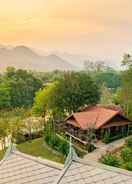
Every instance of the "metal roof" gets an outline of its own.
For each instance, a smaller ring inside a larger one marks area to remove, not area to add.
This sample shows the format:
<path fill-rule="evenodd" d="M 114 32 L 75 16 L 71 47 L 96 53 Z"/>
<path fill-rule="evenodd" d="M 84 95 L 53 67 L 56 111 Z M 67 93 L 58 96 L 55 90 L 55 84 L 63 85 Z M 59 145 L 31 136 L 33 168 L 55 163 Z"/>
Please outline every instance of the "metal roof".
<path fill-rule="evenodd" d="M 4 158 L 0 163 L 0 184 L 132 184 L 132 172 L 117 168 L 108 166 L 91 161 L 86 161 L 78 158 L 76 154 L 74 149 L 70 145 L 70 151 L 64 167 L 60 164 L 56 164 L 56 163 L 46 160 L 44 160 L 27 155 L 18 151 L 11 147 Z"/>
<path fill-rule="evenodd" d="M 122 169 L 117 168 L 108 166 L 105 165 L 92 162 L 91 163 L 89 162 L 87 163 L 86 161 L 78 159 L 74 160 L 72 160 L 69 164 L 63 171 L 59 177 L 57 179 L 54 184 L 132 184 L 132 172 L 127 171 Z"/>
<path fill-rule="evenodd" d="M 11 149 L 10 152 L 8 151 L 5 157 L 0 163 L 0 184 L 48 184 L 53 183 L 56 178 L 60 172 L 62 168 L 63 168 L 61 164 L 58 164 L 50 161 L 37 158 L 25 154 L 13 149 Z"/>

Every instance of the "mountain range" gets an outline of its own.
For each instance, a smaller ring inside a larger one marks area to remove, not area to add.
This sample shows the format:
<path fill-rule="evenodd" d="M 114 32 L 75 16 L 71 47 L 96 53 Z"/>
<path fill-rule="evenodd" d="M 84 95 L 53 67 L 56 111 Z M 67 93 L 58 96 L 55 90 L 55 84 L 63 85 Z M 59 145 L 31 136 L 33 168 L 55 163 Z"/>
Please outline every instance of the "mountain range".
<path fill-rule="evenodd" d="M 40 71 L 44 71 L 63 70 L 75 70 L 78 68 L 69 62 L 67 60 L 63 59 L 55 54 L 43 55 L 39 54 L 32 49 L 28 47 L 24 46 L 20 46 L 12 47 L 4 46 L 0 45 L 0 71 L 4 71 L 8 66 L 12 66 L 18 68 L 30 70 Z"/>

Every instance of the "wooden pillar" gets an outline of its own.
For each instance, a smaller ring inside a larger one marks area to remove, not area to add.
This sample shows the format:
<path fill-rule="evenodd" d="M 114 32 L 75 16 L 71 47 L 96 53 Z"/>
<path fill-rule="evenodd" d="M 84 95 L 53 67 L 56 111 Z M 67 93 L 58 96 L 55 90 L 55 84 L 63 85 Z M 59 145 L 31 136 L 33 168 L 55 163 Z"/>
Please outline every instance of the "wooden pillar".
<path fill-rule="evenodd" d="M 127 137 L 129 134 L 129 123 L 127 126 Z"/>
<path fill-rule="evenodd" d="M 124 126 L 121 127 L 122 135 L 123 137 L 124 135 Z"/>
<path fill-rule="evenodd" d="M 109 135 L 111 135 L 111 130 L 109 126 L 108 131 Z"/>

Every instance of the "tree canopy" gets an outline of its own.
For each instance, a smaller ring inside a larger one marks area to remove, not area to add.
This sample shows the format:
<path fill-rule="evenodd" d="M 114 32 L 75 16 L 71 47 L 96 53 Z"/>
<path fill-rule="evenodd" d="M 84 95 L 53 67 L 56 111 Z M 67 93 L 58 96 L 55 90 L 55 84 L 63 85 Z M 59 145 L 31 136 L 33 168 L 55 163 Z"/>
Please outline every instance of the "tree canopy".
<path fill-rule="evenodd" d="M 33 101 L 36 91 L 38 91 L 41 86 L 42 88 L 42 81 L 34 76 L 32 73 L 25 70 L 18 69 L 18 70 L 12 67 L 8 67 L 6 71 L 1 77 L 0 84 L 0 108 L 20 107 L 25 106 L 23 107 L 31 106 L 33 102 Z"/>
<path fill-rule="evenodd" d="M 121 104 L 124 109 L 125 112 L 128 117 L 129 115 L 129 118 L 132 118 L 132 59 L 131 55 L 127 54 L 125 54 L 123 58 L 122 65 L 125 66 L 125 71 L 124 69 L 121 73 L 121 77 L 122 81 L 120 89 L 117 91 L 117 95 L 116 100 L 119 104 Z"/>
<path fill-rule="evenodd" d="M 37 93 L 36 96 L 33 108 L 33 112 L 37 114 L 42 114 L 47 108 L 49 111 L 56 112 L 60 112 L 64 114 L 70 113 L 73 112 L 78 111 L 81 106 L 95 104 L 98 102 L 100 95 L 98 87 L 88 74 L 84 72 L 67 72 L 65 73 L 64 73 L 63 77 L 59 79 Z"/>
<path fill-rule="evenodd" d="M 99 83 L 101 86 L 104 82 L 107 88 L 115 90 L 116 89 L 121 86 L 121 77 L 119 73 L 119 72 L 112 70 L 105 70 L 107 71 L 99 72 L 95 75 L 95 79 L 98 85 Z"/>

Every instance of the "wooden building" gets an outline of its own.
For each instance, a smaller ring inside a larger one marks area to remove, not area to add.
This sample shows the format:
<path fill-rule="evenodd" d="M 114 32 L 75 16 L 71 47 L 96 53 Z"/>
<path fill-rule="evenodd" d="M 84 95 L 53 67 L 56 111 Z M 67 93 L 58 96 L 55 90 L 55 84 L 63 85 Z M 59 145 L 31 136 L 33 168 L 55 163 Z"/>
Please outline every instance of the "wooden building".
<path fill-rule="evenodd" d="M 124 116 L 121 110 L 121 109 L 113 107 L 106 107 L 97 105 L 97 106 L 88 107 L 84 109 L 82 110 L 84 111 L 74 113 L 69 116 L 65 121 L 66 122 L 67 132 L 78 139 L 82 140 L 83 141 L 87 141 L 88 137 L 88 131 L 91 130 L 93 131 L 95 135 L 97 140 L 102 139 L 107 132 L 112 138 L 116 137 L 127 136 L 130 132 L 131 131 L 132 123 L 128 118 Z"/>

